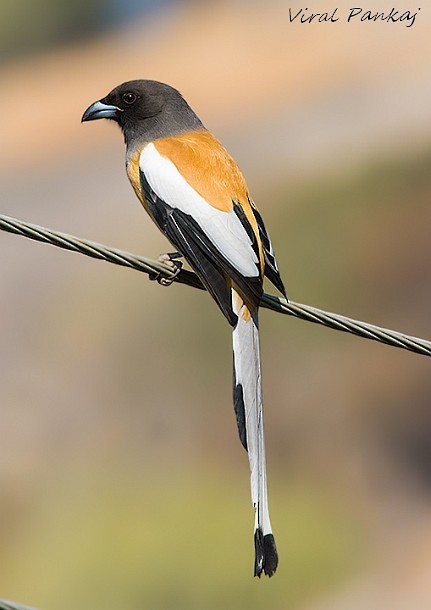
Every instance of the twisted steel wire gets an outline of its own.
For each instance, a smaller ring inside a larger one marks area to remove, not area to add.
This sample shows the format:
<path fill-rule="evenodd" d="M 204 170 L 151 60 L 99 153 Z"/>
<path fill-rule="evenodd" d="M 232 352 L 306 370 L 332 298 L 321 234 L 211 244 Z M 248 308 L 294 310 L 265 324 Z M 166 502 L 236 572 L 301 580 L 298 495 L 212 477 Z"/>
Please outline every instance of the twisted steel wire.
<path fill-rule="evenodd" d="M 3 599 L 0 599 L 0 610 L 34 610 L 31 608 L 18 603 Z"/>
<path fill-rule="evenodd" d="M 133 254 L 119 249 L 110 247 L 91 241 L 18 220 L 4 215 L 0 215 L 0 230 L 19 235 L 38 241 L 83 254 L 87 256 L 130 268 L 146 273 L 153 279 L 157 277 L 188 285 L 195 288 L 204 289 L 199 279 L 193 272 L 183 269 L 176 275 L 172 268 L 162 262 Z M 349 333 L 426 356 L 431 356 L 431 341 L 415 337 L 329 312 L 310 306 L 290 301 L 265 293 L 261 301 L 261 306 L 276 312 L 292 316 L 337 330 Z"/>

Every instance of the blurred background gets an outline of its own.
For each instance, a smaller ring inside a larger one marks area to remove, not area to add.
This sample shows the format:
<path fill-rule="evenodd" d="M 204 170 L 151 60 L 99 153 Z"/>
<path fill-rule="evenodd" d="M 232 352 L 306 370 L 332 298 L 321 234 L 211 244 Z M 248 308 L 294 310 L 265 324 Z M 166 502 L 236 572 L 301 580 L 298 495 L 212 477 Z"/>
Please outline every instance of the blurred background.
<path fill-rule="evenodd" d="M 274 579 L 253 580 L 253 525 L 247 457 L 238 440 L 231 399 L 231 341 L 229 327 L 207 295 L 179 285 L 165 290 L 142 275 L 4 233 L 0 235 L 0 595 L 46 610 L 292 609 L 296 610 L 419 609 L 431 607 L 431 381 L 429 359 L 268 312 L 260 313 L 271 510 L 281 562 Z M 125 175 L 123 141 L 117 126 L 102 121 L 80 126 L 82 111 L 119 83 L 134 78 L 153 78 L 175 85 L 238 161 L 268 226 L 291 299 L 430 339 L 431 201 L 431 10 L 424 6 L 411 29 L 400 23 L 344 23 L 348 3 L 340 2 L 338 24 L 289 24 L 289 12 L 306 6 L 298 1 L 86 0 L 0 0 L 0 80 L 1 84 L 0 213 L 152 257 L 171 249 L 139 206 Z M 308 10 L 333 10 L 334 5 L 308 0 Z M 403 1 L 397 9 L 417 11 L 415 3 Z M 378 0 L 378 10 L 389 10 L 394 3 Z"/>

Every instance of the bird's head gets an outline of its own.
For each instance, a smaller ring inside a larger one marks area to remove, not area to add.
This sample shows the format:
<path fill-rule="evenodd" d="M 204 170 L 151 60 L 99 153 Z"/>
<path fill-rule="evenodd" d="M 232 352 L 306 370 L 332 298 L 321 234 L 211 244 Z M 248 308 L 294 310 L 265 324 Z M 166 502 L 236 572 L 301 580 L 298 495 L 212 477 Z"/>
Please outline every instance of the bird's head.
<path fill-rule="evenodd" d="M 202 124 L 198 118 L 178 91 L 172 87 L 161 82 L 149 80 L 134 80 L 122 84 L 116 87 L 106 96 L 90 105 L 82 116 L 82 123 L 103 118 L 114 120 L 121 127 L 128 145 L 139 140 L 143 142 L 148 142 L 161 137 L 167 137 L 180 134 L 194 129 L 202 129 Z"/>

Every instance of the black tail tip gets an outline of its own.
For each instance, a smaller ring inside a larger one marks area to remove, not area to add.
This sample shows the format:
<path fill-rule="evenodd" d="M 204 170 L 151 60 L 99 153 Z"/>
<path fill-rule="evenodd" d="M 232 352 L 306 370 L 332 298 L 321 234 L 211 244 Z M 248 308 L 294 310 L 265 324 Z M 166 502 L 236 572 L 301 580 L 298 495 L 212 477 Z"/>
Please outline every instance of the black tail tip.
<path fill-rule="evenodd" d="M 262 572 L 269 577 L 273 576 L 277 569 L 278 563 L 278 555 L 273 534 L 268 534 L 264 536 L 262 531 L 259 527 L 255 532 L 254 540 L 255 544 L 255 559 L 254 576 L 261 577 Z"/>

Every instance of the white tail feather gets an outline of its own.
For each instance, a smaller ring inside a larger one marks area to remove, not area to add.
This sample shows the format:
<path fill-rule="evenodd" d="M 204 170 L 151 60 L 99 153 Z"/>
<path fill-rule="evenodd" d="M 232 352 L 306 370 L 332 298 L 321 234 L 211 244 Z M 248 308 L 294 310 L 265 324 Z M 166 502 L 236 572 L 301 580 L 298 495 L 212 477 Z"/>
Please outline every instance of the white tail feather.
<path fill-rule="evenodd" d="M 235 313 L 238 317 L 238 321 L 233 330 L 233 342 L 235 385 L 240 390 L 235 393 L 235 407 L 237 414 L 240 436 L 245 436 L 250 465 L 251 475 L 251 491 L 252 501 L 255 508 L 255 542 L 257 534 L 263 540 L 265 536 L 272 534 L 268 505 L 265 446 L 264 436 L 259 339 L 257 323 L 257 310 L 252 314 L 236 291 L 232 289 L 232 306 Z M 265 550 L 262 542 L 256 546 L 256 561 L 255 572 L 258 576 L 263 571 L 271 576 L 277 566 L 277 556 L 272 536 L 271 549 L 267 548 L 267 553 L 272 557 L 265 557 Z M 268 572 L 264 567 L 268 559 Z M 245 435 L 241 429 L 245 424 Z"/>

